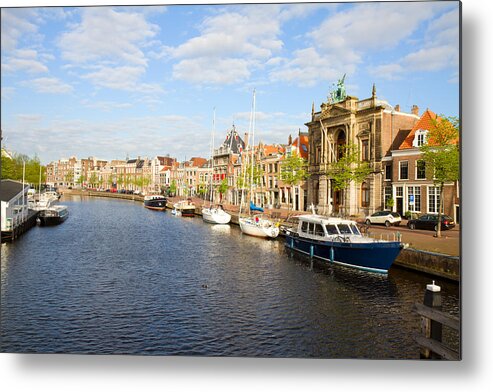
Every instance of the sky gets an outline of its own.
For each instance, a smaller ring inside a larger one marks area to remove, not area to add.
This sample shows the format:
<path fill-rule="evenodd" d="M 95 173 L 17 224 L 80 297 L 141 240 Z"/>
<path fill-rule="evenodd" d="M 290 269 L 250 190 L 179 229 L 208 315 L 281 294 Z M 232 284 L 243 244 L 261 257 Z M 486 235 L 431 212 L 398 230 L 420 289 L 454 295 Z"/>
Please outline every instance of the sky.
<path fill-rule="evenodd" d="M 1 8 L 1 108 L 2 146 L 13 152 L 39 157 L 43 164 L 72 156 L 80 158 L 121 159 L 169 154 L 181 161 L 196 156 L 209 157 L 212 131 L 217 148 L 234 123 L 241 136 L 249 129 L 253 92 L 255 88 L 255 138 L 266 143 L 287 143 L 288 137 L 308 129 L 305 125 L 311 118 L 312 102 L 317 112 L 339 79 L 345 75 L 346 92 L 361 99 L 369 98 L 375 83 L 377 97 L 408 112 L 415 103 L 422 113 L 426 108 L 447 116 L 459 116 L 459 3 L 455 1 L 405 2 L 237 4 L 208 4 L 133 6 L 110 6 Z"/>

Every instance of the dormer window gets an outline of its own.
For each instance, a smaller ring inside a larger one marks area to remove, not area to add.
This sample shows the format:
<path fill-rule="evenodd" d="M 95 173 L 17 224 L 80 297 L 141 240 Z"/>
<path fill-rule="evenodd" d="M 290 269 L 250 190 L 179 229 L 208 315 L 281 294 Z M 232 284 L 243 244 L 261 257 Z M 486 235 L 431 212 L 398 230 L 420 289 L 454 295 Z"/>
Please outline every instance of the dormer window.
<path fill-rule="evenodd" d="M 415 136 L 413 142 L 413 147 L 420 147 L 426 144 L 427 135 L 428 131 L 426 130 L 421 130 L 421 129 L 416 131 Z"/>

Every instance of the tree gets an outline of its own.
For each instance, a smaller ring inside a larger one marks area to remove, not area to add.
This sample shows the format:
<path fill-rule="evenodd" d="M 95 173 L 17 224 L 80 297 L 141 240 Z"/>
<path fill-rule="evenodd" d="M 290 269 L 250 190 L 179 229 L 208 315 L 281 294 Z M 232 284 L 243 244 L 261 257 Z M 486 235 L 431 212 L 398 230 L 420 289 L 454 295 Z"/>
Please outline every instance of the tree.
<path fill-rule="evenodd" d="M 123 185 L 124 181 L 123 175 L 120 174 L 117 179 L 117 184 L 119 189 L 123 188 L 122 187 L 122 183 Z"/>
<path fill-rule="evenodd" d="M 91 187 L 95 188 L 97 186 L 98 178 L 97 174 L 94 172 L 92 172 L 90 177 L 89 182 L 91 186 Z"/>
<path fill-rule="evenodd" d="M 291 200 L 292 198 L 294 201 L 294 187 L 299 185 L 301 182 L 309 177 L 309 175 L 306 169 L 307 163 L 305 159 L 304 159 L 295 152 L 294 152 L 281 162 L 281 172 L 280 177 L 283 182 L 284 183 L 290 186 L 292 194 Z M 290 204 L 288 199 L 288 213 L 290 209 Z"/>
<path fill-rule="evenodd" d="M 174 180 L 172 180 L 168 190 L 168 195 L 171 196 L 175 196 L 176 194 L 177 188 L 176 181 Z"/>
<path fill-rule="evenodd" d="M 433 179 L 434 184 L 439 188 L 439 198 L 438 219 L 436 237 L 441 237 L 441 221 L 443 206 L 443 193 L 445 183 L 458 181 L 460 176 L 459 126 L 459 119 L 456 117 L 447 117 L 443 116 L 432 120 L 431 129 L 428 131 L 426 143 L 420 147 L 422 154 L 422 158 L 425 163 L 426 176 Z"/>
<path fill-rule="evenodd" d="M 77 180 L 77 184 L 82 187 L 82 186 L 86 180 L 86 179 L 84 175 L 80 175 L 78 179 Z"/>
<path fill-rule="evenodd" d="M 221 182 L 219 186 L 218 187 L 218 191 L 220 195 L 220 200 L 222 203 L 223 195 L 224 194 L 228 191 L 229 188 L 226 177 Z"/>
<path fill-rule="evenodd" d="M 340 145 L 340 158 L 335 162 L 330 163 L 327 173 L 333 180 L 333 189 L 343 191 L 344 203 L 344 215 L 347 216 L 347 195 L 349 187 L 352 182 L 361 183 L 372 171 L 372 170 L 368 163 L 361 161 L 359 157 L 360 155 L 358 147 L 354 144 Z"/>
<path fill-rule="evenodd" d="M 200 197 L 205 199 L 205 195 L 207 191 L 207 185 L 203 182 L 198 185 L 197 192 L 198 193 Z"/>
<path fill-rule="evenodd" d="M 73 171 L 68 171 L 66 175 L 65 176 L 65 180 L 67 184 L 67 185 L 71 185 L 73 181 L 74 177 L 74 175 Z"/>

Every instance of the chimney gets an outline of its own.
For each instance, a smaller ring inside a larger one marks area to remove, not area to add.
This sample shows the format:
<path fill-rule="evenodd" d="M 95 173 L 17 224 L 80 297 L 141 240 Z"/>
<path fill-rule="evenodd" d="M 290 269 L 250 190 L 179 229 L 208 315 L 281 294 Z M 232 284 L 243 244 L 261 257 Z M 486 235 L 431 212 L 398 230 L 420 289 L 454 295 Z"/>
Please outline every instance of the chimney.
<path fill-rule="evenodd" d="M 399 104 L 395 105 L 395 108 L 394 108 L 396 112 L 400 112 L 400 105 Z"/>
<path fill-rule="evenodd" d="M 417 105 L 413 105 L 411 109 L 411 113 L 417 116 L 419 116 L 419 107 Z"/>
<path fill-rule="evenodd" d="M 292 137 L 290 133 L 288 140 L 288 145 L 292 145 Z"/>
<path fill-rule="evenodd" d="M 249 135 L 248 132 L 245 132 L 244 137 L 244 141 L 246 147 L 248 144 Z"/>

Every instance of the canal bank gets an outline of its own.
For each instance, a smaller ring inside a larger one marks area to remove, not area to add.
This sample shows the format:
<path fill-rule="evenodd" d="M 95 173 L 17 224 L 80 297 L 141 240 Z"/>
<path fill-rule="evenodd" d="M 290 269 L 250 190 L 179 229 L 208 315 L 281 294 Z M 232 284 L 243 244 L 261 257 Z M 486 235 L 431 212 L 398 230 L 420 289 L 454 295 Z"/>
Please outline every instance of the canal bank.
<path fill-rule="evenodd" d="M 395 266 L 456 282 L 460 281 L 461 273 L 459 241 L 459 229 L 444 233 L 442 238 L 433 238 L 433 232 L 406 229 L 404 226 L 388 228 L 371 226 L 371 235 L 384 238 L 397 232 L 401 235 L 403 243 L 409 244 L 407 248 L 403 249 L 394 263 Z M 64 193 L 95 197 L 108 197 L 143 202 L 143 196 L 103 192 L 72 190 L 65 190 Z M 270 215 L 283 224 L 288 216 L 287 210 L 267 210 Z M 238 225 L 239 211 L 238 206 L 224 205 L 225 210 L 232 214 L 231 224 Z M 197 198 L 192 198 L 196 208 L 196 215 L 201 216 L 201 208 L 204 200 Z M 178 197 L 168 198 L 168 208 L 173 208 L 173 204 L 182 199 Z M 280 240 L 285 240 L 281 235 Z"/>

